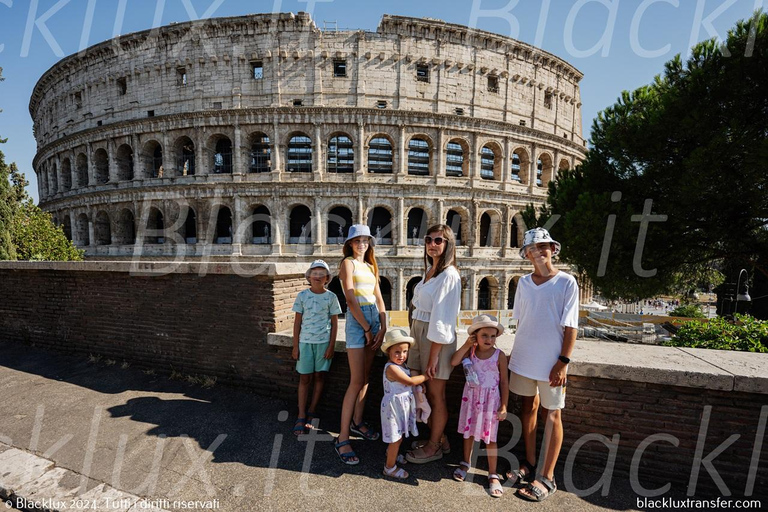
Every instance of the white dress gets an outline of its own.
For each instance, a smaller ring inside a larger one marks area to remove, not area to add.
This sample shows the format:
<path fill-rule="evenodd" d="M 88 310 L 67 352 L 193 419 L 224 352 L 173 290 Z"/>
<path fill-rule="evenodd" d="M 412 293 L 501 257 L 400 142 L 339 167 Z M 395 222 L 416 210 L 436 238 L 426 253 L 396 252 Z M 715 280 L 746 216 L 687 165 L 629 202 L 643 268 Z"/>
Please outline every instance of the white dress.
<path fill-rule="evenodd" d="M 384 394 L 381 405 L 382 440 L 386 443 L 392 443 L 410 435 L 417 436 L 418 432 L 416 422 L 416 404 L 412 386 L 389 380 L 386 375 L 387 368 L 395 363 L 388 362 L 384 367 L 383 384 Z M 400 369 L 410 377 L 410 370 L 400 365 Z"/>

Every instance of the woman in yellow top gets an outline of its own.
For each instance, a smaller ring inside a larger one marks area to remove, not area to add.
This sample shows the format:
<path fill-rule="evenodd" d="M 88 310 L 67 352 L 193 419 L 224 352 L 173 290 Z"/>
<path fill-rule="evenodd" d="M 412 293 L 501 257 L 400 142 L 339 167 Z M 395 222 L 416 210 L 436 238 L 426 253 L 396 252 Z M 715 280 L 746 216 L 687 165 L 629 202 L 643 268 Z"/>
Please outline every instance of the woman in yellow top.
<path fill-rule="evenodd" d="M 374 254 L 375 239 L 371 235 L 369 227 L 365 225 L 352 225 L 343 247 L 344 258 L 341 263 L 339 276 L 347 303 L 346 325 L 345 329 L 347 354 L 350 371 L 350 382 L 343 400 L 340 431 L 335 448 L 342 461 L 349 465 L 359 464 L 359 460 L 349 443 L 350 430 L 368 440 L 377 440 L 380 434 L 362 420 L 369 378 L 374 356 L 381 344 L 386 330 L 386 313 L 379 286 L 378 269 Z"/>

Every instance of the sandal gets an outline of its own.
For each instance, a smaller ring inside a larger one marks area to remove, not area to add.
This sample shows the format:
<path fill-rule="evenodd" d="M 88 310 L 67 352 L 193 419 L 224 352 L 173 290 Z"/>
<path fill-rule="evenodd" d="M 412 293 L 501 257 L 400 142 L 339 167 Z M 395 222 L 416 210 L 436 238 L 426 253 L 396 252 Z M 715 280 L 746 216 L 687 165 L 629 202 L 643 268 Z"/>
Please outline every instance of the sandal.
<path fill-rule="evenodd" d="M 524 488 L 517 491 L 518 496 L 530 501 L 539 502 L 543 501 L 553 495 L 558 490 L 555 482 L 540 475 L 533 481 Z M 537 481 L 544 485 L 545 490 L 533 485 Z"/>
<path fill-rule="evenodd" d="M 319 419 L 317 415 L 314 413 L 310 412 L 308 413 L 307 414 L 306 425 L 308 426 L 308 430 L 317 430 L 318 428 L 319 423 Z M 314 423 L 314 420 L 317 420 L 317 423 Z"/>
<path fill-rule="evenodd" d="M 396 465 L 391 468 L 384 467 L 383 474 L 386 477 L 392 478 L 400 480 L 408 479 L 409 475 L 406 471 Z"/>
<path fill-rule="evenodd" d="M 442 452 L 445 456 L 451 453 L 451 448 L 447 439 L 444 435 L 441 445 Z M 430 440 L 417 440 L 412 442 L 411 447 L 412 450 L 416 450 L 425 446 Z"/>
<path fill-rule="evenodd" d="M 535 467 L 528 462 L 525 458 L 517 470 L 511 470 L 506 473 L 506 476 L 511 486 L 515 486 L 518 482 L 527 481 L 528 476 L 535 475 Z"/>
<path fill-rule="evenodd" d="M 354 451 L 344 453 L 340 451 L 340 448 L 350 445 L 350 441 L 349 440 L 341 442 L 338 442 L 338 438 L 336 438 L 336 442 L 337 441 L 334 445 L 336 452 L 339 456 L 344 464 L 351 465 L 356 465 L 359 463 L 359 459 L 356 455 Z"/>
<path fill-rule="evenodd" d="M 301 435 L 304 435 L 308 433 L 307 424 L 307 418 L 297 418 L 294 426 L 292 430 L 294 435 L 297 437 Z"/>
<path fill-rule="evenodd" d="M 459 462 L 459 467 L 456 468 L 453 473 L 453 479 L 459 482 L 464 482 L 467 474 L 471 467 L 470 463 L 463 461 Z M 461 469 L 465 467 L 467 469 Z"/>
<path fill-rule="evenodd" d="M 354 422 L 350 423 L 350 431 L 362 437 L 367 440 L 371 441 L 375 441 L 379 439 L 381 433 L 374 431 L 364 420 L 359 424 L 354 424 Z M 361 429 L 363 428 L 367 429 L 364 431 Z"/>
<path fill-rule="evenodd" d="M 499 498 L 504 494 L 504 490 L 500 482 L 500 476 L 497 474 L 489 474 L 488 478 L 489 482 L 489 486 L 488 490 L 490 495 L 495 498 Z"/>
<path fill-rule="evenodd" d="M 439 445 L 433 455 L 426 455 L 426 453 L 423 446 L 413 451 L 409 451 L 406 455 L 406 459 L 410 462 L 417 464 L 422 464 L 442 459 L 443 453 Z M 430 441 L 428 444 L 432 444 Z"/>

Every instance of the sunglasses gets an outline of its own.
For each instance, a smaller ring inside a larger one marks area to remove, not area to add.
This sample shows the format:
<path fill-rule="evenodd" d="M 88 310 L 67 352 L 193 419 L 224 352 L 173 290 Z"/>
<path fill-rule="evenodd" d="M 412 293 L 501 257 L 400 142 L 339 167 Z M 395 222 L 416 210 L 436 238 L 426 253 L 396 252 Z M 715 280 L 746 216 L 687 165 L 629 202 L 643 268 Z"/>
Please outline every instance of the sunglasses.
<path fill-rule="evenodd" d="M 445 239 L 442 237 L 437 237 L 433 238 L 429 236 L 425 236 L 425 244 L 428 245 L 434 242 L 435 245 L 442 245 Z"/>

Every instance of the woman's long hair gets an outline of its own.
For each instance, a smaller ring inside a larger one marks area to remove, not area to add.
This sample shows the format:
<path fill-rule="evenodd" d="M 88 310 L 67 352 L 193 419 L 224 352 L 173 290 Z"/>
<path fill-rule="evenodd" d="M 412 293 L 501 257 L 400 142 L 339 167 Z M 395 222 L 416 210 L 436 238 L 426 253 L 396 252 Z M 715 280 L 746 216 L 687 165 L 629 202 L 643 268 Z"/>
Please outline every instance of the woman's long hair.
<path fill-rule="evenodd" d="M 437 224 L 428 228 L 427 233 L 439 232 L 444 239 L 445 249 L 438 260 L 433 277 L 437 277 L 443 270 L 449 266 L 457 267 L 456 262 L 456 242 L 453 230 L 448 226 L 444 224 Z M 424 254 L 425 272 L 425 276 L 432 263 L 432 261 L 427 252 L 427 246 L 425 242 Z"/>
<path fill-rule="evenodd" d="M 373 268 L 373 272 L 376 278 L 376 282 L 378 283 L 379 277 L 378 265 L 377 265 L 374 252 L 374 246 L 369 242 L 368 248 L 364 255 L 364 261 L 370 264 Z M 353 238 L 344 243 L 342 251 L 344 256 L 339 264 L 340 268 L 344 260 L 349 257 L 354 257 L 354 252 L 351 246 Z"/>

